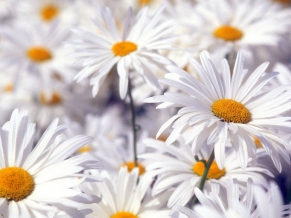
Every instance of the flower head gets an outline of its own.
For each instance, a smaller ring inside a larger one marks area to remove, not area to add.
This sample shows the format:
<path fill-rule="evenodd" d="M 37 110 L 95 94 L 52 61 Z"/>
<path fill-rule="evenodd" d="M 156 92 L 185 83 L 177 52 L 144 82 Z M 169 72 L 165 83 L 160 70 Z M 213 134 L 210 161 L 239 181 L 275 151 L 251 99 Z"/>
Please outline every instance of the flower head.
<path fill-rule="evenodd" d="M 100 193 L 102 197 L 102 202 L 98 204 L 93 204 L 89 207 L 93 210 L 91 217 L 114 218 L 154 218 L 169 217 L 170 210 L 165 207 L 164 205 L 169 194 L 163 194 L 155 198 L 153 198 L 146 193 L 150 185 L 151 181 L 150 177 L 141 177 L 137 185 L 138 173 L 139 173 L 137 168 L 128 173 L 126 167 L 122 167 L 119 171 L 118 177 L 114 179 L 110 177 L 105 177 L 102 183 L 92 183 L 90 189 L 95 193 Z"/>
<path fill-rule="evenodd" d="M 155 96 L 144 101 L 149 102 L 164 102 L 158 108 L 173 106 L 182 107 L 179 112 L 167 121 L 159 130 L 158 135 L 171 124 L 174 129 L 166 143 L 169 144 L 176 140 L 185 131 L 186 143 L 192 142 L 192 152 L 197 155 L 204 142 L 209 146 L 213 147 L 215 151 L 215 158 L 220 169 L 224 167 L 225 147 L 230 145 L 236 150 L 240 164 L 245 169 L 249 158 L 255 158 L 256 151 L 255 146 L 254 137 L 258 138 L 279 171 L 281 171 L 280 154 L 289 164 L 290 160 L 285 147 L 289 145 L 277 135 L 273 129 L 285 131 L 291 129 L 290 118 L 282 116 L 282 112 L 289 110 L 290 94 L 290 86 L 279 86 L 274 88 L 268 92 L 261 93 L 261 88 L 265 86 L 270 80 L 278 74 L 276 72 L 265 74 L 268 63 L 261 64 L 255 71 L 250 74 L 243 66 L 244 59 L 241 53 L 238 54 L 232 74 L 226 60 L 222 60 L 222 70 L 221 75 L 210 58 L 209 53 L 205 51 L 201 53 L 201 64 L 194 59 L 190 59 L 191 63 L 197 72 L 201 80 L 200 81 L 177 67 L 173 66 L 167 67 L 173 72 L 165 75 L 165 79 L 160 82 L 176 88 L 182 91 L 182 93 L 166 93 L 161 96 Z"/>
<path fill-rule="evenodd" d="M 162 12 L 162 8 L 160 8 L 151 16 L 148 15 L 148 9 L 144 8 L 139 12 L 136 18 L 132 18 L 131 9 L 129 10 L 121 35 L 110 9 L 106 8 L 105 10 L 99 10 L 100 17 L 102 17 L 102 21 L 95 19 L 93 20 L 100 32 L 100 35 L 83 28 L 74 29 L 74 32 L 78 35 L 79 39 L 71 43 L 71 47 L 74 48 L 74 56 L 80 59 L 79 63 L 84 67 L 75 78 L 78 81 L 90 76 L 91 77 L 90 84 L 93 85 L 93 95 L 96 95 L 106 76 L 114 65 L 117 64 L 117 71 L 120 78 L 119 87 L 121 99 L 125 98 L 127 92 L 129 75 L 131 71 L 138 72 L 152 89 L 161 88 L 154 73 L 159 68 L 165 70 L 163 65 L 171 63 L 170 61 L 158 53 L 158 50 L 170 48 L 170 41 L 172 38 L 170 25 L 168 22 L 160 23 Z"/>
<path fill-rule="evenodd" d="M 143 141 L 149 148 L 153 148 L 155 152 L 142 154 L 139 157 L 148 161 L 145 177 L 148 175 L 152 177 L 158 176 L 153 188 L 153 195 L 158 194 L 172 187 L 175 189 L 168 201 L 168 207 L 173 208 L 186 205 L 194 196 L 194 188 L 199 186 L 205 167 L 203 163 L 196 161 L 189 145 L 185 145 L 182 141 L 178 145 L 172 145 L 166 146 L 164 142 L 152 139 L 147 139 Z M 216 161 L 213 162 L 208 173 L 206 182 L 204 187 L 204 191 L 209 191 L 211 186 L 211 182 L 215 181 L 220 186 L 226 188 L 228 184 L 228 180 L 231 178 L 237 178 L 239 181 L 239 185 L 241 189 L 245 190 L 247 181 L 250 177 L 257 184 L 268 187 L 267 179 L 263 176 L 267 175 L 273 177 L 270 171 L 262 167 L 256 166 L 252 166 L 250 162 L 248 163 L 248 167 L 244 170 L 240 168 L 235 152 L 231 150 L 225 154 L 225 164 L 223 168 L 219 169 Z M 198 156 L 199 159 L 210 157 L 210 152 L 203 148 Z"/>
<path fill-rule="evenodd" d="M 99 199 L 91 195 L 85 194 L 78 190 L 77 186 L 88 180 L 86 175 L 81 172 L 84 170 L 94 168 L 100 168 L 99 163 L 90 156 L 71 156 L 78 148 L 91 141 L 91 137 L 82 136 L 78 136 L 61 142 L 60 134 L 65 130 L 65 126 L 58 126 L 58 119 L 54 120 L 38 142 L 34 148 L 33 145 L 35 130 L 35 124 L 28 123 L 28 118 L 26 112 L 15 110 L 12 115 L 10 121 L 3 126 L 0 135 L 0 206 L 1 210 L 0 214 L 4 217 L 29 217 L 33 216 L 42 217 L 46 217 L 47 212 L 57 212 L 62 211 L 68 214 L 74 213 L 77 215 L 81 213 L 77 210 L 83 208 L 84 204 L 88 204 L 94 202 L 98 203 Z M 98 181 L 98 178 L 90 177 L 94 181 Z"/>

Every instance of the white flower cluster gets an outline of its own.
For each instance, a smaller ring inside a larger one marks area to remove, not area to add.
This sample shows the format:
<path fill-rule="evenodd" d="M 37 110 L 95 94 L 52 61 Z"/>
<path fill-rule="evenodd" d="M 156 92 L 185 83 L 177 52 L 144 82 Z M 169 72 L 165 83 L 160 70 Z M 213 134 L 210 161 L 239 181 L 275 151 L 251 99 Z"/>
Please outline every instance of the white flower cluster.
<path fill-rule="evenodd" d="M 291 217 L 291 177 L 290 172 L 291 136 L 291 0 L 70 0 L 0 0 L 0 127 L 0 218 L 80 218 L 188 218 L 266 218 Z"/>

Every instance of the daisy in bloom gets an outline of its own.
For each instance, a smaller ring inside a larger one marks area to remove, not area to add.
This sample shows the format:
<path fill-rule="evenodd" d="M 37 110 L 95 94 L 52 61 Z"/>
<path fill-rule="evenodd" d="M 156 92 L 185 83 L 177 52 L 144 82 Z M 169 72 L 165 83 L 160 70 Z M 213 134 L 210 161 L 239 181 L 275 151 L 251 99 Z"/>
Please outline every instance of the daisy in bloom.
<path fill-rule="evenodd" d="M 254 188 L 251 179 L 248 183 L 248 188 L 246 193 L 240 196 L 240 192 L 237 179 L 232 179 L 234 180 L 229 180 L 227 188 L 227 195 L 224 197 L 215 192 L 211 192 L 208 194 L 204 194 L 197 188 L 195 188 L 195 193 L 201 205 L 196 205 L 193 210 L 184 207 L 180 207 L 177 212 L 173 213 L 172 218 L 207 218 L 211 217 L 216 218 L 234 218 L 232 217 L 241 218 L 258 218 L 256 209 L 255 211 L 253 201 L 254 201 L 254 197 L 252 192 Z"/>
<path fill-rule="evenodd" d="M 60 77 L 64 82 L 68 82 L 72 81 L 73 70 L 70 62 L 66 56 L 66 50 L 62 47 L 62 43 L 69 37 L 70 33 L 68 29 L 59 26 L 57 22 L 53 23 L 49 28 L 44 28 L 39 22 L 27 23 L 24 24 L 20 22 L 0 30 L 1 44 L 0 42 L 1 54 L 0 69 L 12 69 L 15 73 L 14 79 L 17 80 L 19 74 L 22 73 L 32 75 L 41 80 L 41 84 L 51 88 L 56 77 Z M 40 83 L 39 79 L 37 84 Z"/>
<path fill-rule="evenodd" d="M 240 191 L 238 185 L 238 181 L 235 179 L 228 181 L 227 194 L 224 198 L 223 196 L 211 191 L 209 194 L 204 194 L 197 188 L 195 188 L 195 192 L 201 204 L 194 206 L 193 210 L 187 208 L 181 207 L 172 215 L 172 218 L 206 218 L 210 217 L 219 218 L 259 218 L 290 217 L 290 211 L 291 205 L 284 205 L 283 202 L 282 196 L 278 187 L 275 183 L 271 182 L 268 188 L 268 193 L 262 187 L 252 184 L 251 180 L 249 181 L 247 191 L 243 195 L 239 195 Z"/>
<path fill-rule="evenodd" d="M 100 86 L 112 67 L 116 64 L 117 70 L 119 77 L 119 90 L 120 96 L 123 100 L 127 94 L 129 73 L 136 72 L 142 76 L 149 86 L 155 90 L 161 87 L 154 72 L 159 69 L 165 70 L 163 65 L 172 63 L 167 59 L 159 54 L 157 50 L 170 48 L 170 43 L 173 37 L 171 33 L 171 26 L 169 22 L 160 23 L 163 8 L 159 8 L 152 16 L 148 16 L 148 8 L 143 8 L 134 19 L 131 14 L 131 9 L 129 9 L 124 25 L 122 27 L 122 33 L 120 33 L 111 11 L 109 8 L 99 10 L 99 14 L 103 21 L 96 19 L 93 20 L 101 34 L 82 28 L 74 29 L 74 31 L 80 38 L 72 42 L 70 46 L 75 50 L 72 54 L 79 60 L 75 63 L 83 65 L 83 69 L 77 74 L 75 78 L 78 82 L 87 77 L 91 77 L 90 84 L 93 85 L 93 95 L 96 96 Z"/>
<path fill-rule="evenodd" d="M 65 130 L 65 126 L 59 125 L 57 119 L 53 121 L 41 138 L 34 147 L 33 143 L 35 131 L 35 124 L 28 122 L 28 118 L 25 111 L 21 111 L 15 110 L 12 114 L 10 121 L 2 127 L 0 145 L 0 213 L 2 217 L 46 217 L 47 212 L 57 212 L 62 211 L 71 216 L 76 217 L 83 217 L 77 209 L 82 209 L 84 204 L 88 204 L 93 202 L 97 203 L 100 199 L 90 195 L 83 193 L 76 187 L 86 181 L 98 181 L 98 178 L 85 175 L 81 172 L 88 169 L 101 168 L 99 162 L 89 155 L 85 156 L 81 155 L 70 157 L 78 149 L 91 141 L 91 137 L 83 136 L 76 136 L 67 140 L 62 140 L 60 134 Z"/>
<path fill-rule="evenodd" d="M 244 54 L 248 62 L 251 63 L 253 58 L 259 56 L 254 47 L 259 45 L 277 47 L 278 45 L 282 34 L 287 33 L 289 29 L 291 22 L 290 18 L 291 10 L 283 8 L 273 2 L 258 0 L 243 0 L 245 1 L 235 0 L 231 1 L 227 0 L 219 0 L 214 2 L 210 0 L 205 1 L 198 1 L 193 13 L 191 13 L 191 18 L 185 23 L 181 23 L 181 25 L 188 25 L 189 33 L 192 37 L 192 46 L 188 44 L 184 46 L 195 48 L 199 51 L 208 50 L 210 53 L 218 55 L 220 59 L 227 55 L 234 60 L 235 54 L 240 49 Z M 181 16 L 188 16 L 189 12 L 185 14 Z M 278 23 L 280 23 L 280 28 L 278 28 Z"/>
<path fill-rule="evenodd" d="M 59 20 L 62 24 L 67 25 L 71 25 L 77 22 L 76 9 L 75 4 L 73 0 L 61 0 L 63 1 L 55 0 L 23 0 L 17 4 L 17 8 L 19 17 L 28 20 L 37 20 L 39 21 L 43 24 L 49 24 L 55 20 Z"/>
<path fill-rule="evenodd" d="M 149 147 L 155 149 L 155 152 L 151 153 L 146 153 L 138 157 L 142 159 L 146 159 L 148 163 L 146 167 L 146 175 L 153 177 L 158 176 L 153 188 L 153 195 L 158 194 L 174 186 L 175 186 L 175 190 L 169 199 L 168 203 L 168 207 L 175 208 L 178 206 L 184 206 L 194 197 L 194 188 L 199 186 L 205 168 L 203 162 L 197 162 L 192 154 L 190 146 L 182 142 L 177 146 L 172 145 L 166 146 L 164 142 L 152 139 L 147 139 L 143 142 Z M 225 154 L 225 164 L 223 168 L 219 169 L 215 160 L 211 165 L 204 188 L 206 190 L 210 190 L 210 184 L 212 180 L 223 187 L 227 187 L 227 185 L 229 178 L 236 178 L 239 180 L 239 184 L 242 189 L 245 189 L 248 178 L 252 178 L 255 183 L 267 187 L 268 185 L 265 175 L 272 177 L 274 176 L 266 169 L 262 167 L 249 165 L 245 170 L 241 169 L 240 167 L 234 151 L 231 150 Z M 199 155 L 199 159 L 209 157 L 211 153 L 201 149 L 201 155 Z"/>
<path fill-rule="evenodd" d="M 88 218 L 158 218 L 169 217 L 170 210 L 164 206 L 168 196 L 167 193 L 153 198 L 151 196 L 147 195 L 147 191 L 150 185 L 151 181 L 150 177 L 141 177 L 137 185 L 138 175 L 138 169 L 136 168 L 129 173 L 127 173 L 126 167 L 122 167 L 119 171 L 118 177 L 114 179 L 109 177 L 105 177 L 102 183 L 91 183 L 87 189 L 91 193 L 99 193 L 99 191 L 103 201 L 97 204 L 88 205 L 94 212 L 86 217 Z"/>
<path fill-rule="evenodd" d="M 244 61 L 242 54 L 238 53 L 234 68 L 231 74 L 227 60 L 222 60 L 222 71 L 220 75 L 217 69 L 210 58 L 209 53 L 205 51 L 200 54 L 201 64 L 196 59 L 189 59 L 202 81 L 200 81 L 177 67 L 169 65 L 168 69 L 174 73 L 165 74 L 165 79 L 161 80 L 162 83 L 178 88 L 183 93 L 166 93 L 161 96 L 156 96 L 146 99 L 146 102 L 164 102 L 157 107 L 162 108 L 172 106 L 183 107 L 178 112 L 163 125 L 157 135 L 173 123 L 172 127 L 174 128 L 166 143 L 170 144 L 174 141 L 187 129 L 186 139 L 186 143 L 192 142 L 192 153 L 197 155 L 204 141 L 208 145 L 214 148 L 216 161 L 220 169 L 224 167 L 225 145 L 231 145 L 235 150 L 241 167 L 245 168 L 249 158 L 255 158 L 256 149 L 253 137 L 257 137 L 266 151 L 271 157 L 278 171 L 281 171 L 280 154 L 290 164 L 290 159 L 286 149 L 289 145 L 276 134 L 272 129 L 286 131 L 290 131 L 291 126 L 290 117 L 279 117 L 284 112 L 289 110 L 291 94 L 291 86 L 279 86 L 274 88 L 268 92 L 262 93 L 260 91 L 269 81 L 279 73 L 274 72 L 265 74 L 268 63 L 261 64 L 255 71 L 249 75 L 243 65 Z"/>

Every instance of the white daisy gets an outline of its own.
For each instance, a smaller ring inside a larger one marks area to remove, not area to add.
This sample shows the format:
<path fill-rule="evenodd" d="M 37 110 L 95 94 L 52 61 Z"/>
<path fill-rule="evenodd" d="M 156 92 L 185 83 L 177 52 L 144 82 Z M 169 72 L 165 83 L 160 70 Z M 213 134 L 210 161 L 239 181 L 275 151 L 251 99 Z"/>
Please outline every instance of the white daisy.
<path fill-rule="evenodd" d="M 38 84 L 51 88 L 56 77 L 61 77 L 63 81 L 68 83 L 72 81 L 74 70 L 71 65 L 70 61 L 66 56 L 66 49 L 62 48 L 62 43 L 67 40 L 70 34 L 68 29 L 60 26 L 56 22 L 49 26 L 49 28 L 44 28 L 39 22 L 31 23 L 26 23 L 20 22 L 0 30 L 0 37 L 3 39 L 0 44 L 1 52 L 0 69 L 12 69 L 16 75 L 14 77 L 16 81 L 19 74 L 32 75 L 38 79 Z"/>
<path fill-rule="evenodd" d="M 89 193 L 100 193 L 102 197 L 102 201 L 98 204 L 93 204 L 89 207 L 93 210 L 93 213 L 85 217 L 88 218 L 156 218 L 169 217 L 170 210 L 164 206 L 168 195 L 166 194 L 161 195 L 154 198 L 146 194 L 152 180 L 147 177 L 141 177 L 137 185 L 138 175 L 138 169 L 131 170 L 131 173 L 127 173 L 127 169 L 124 167 L 119 170 L 118 178 L 114 178 L 106 177 L 103 179 L 103 183 L 91 183 L 89 188 L 87 189 Z"/>
<path fill-rule="evenodd" d="M 248 184 L 248 188 L 246 193 L 242 195 L 239 195 L 240 191 L 238 187 L 238 183 L 235 179 L 229 181 L 227 189 L 227 195 L 224 197 L 214 192 L 207 194 L 203 194 L 197 187 L 195 191 L 201 204 L 194 206 L 193 210 L 186 208 L 180 207 L 177 212 L 173 213 L 172 217 L 175 218 L 181 217 L 186 218 L 206 218 L 210 217 L 219 218 L 259 218 L 290 217 L 290 211 L 291 205 L 284 205 L 282 195 L 279 188 L 275 183 L 271 182 L 268 188 L 267 193 L 262 187 L 252 184 L 252 180 Z"/>
<path fill-rule="evenodd" d="M 90 84 L 93 85 L 93 95 L 95 96 L 109 71 L 116 64 L 117 70 L 120 78 L 119 89 L 121 98 L 124 99 L 127 93 L 129 72 L 134 71 L 140 74 L 143 78 L 153 89 L 161 88 L 154 73 L 159 68 L 165 70 L 163 65 L 171 63 L 170 61 L 158 53 L 157 50 L 170 48 L 170 42 L 173 37 L 171 33 L 171 27 L 169 22 L 160 23 L 163 8 L 159 8 L 152 16 L 148 16 L 148 8 L 143 8 L 133 20 L 131 14 L 131 10 L 129 10 L 123 27 L 122 34 L 120 34 L 110 8 L 100 9 L 99 12 L 102 21 L 95 19 L 93 21 L 101 33 L 98 34 L 83 28 L 74 29 L 74 32 L 78 35 L 80 39 L 72 42 L 70 46 L 76 50 L 72 53 L 78 59 L 78 63 L 82 64 L 84 68 L 74 77 L 78 82 L 87 77 L 91 77 Z"/>
<path fill-rule="evenodd" d="M 202 205 L 196 205 L 193 210 L 184 207 L 180 207 L 177 212 L 172 215 L 172 218 L 206 218 L 210 217 L 217 218 L 234 218 L 232 217 L 241 218 L 257 218 L 258 212 L 254 209 L 254 205 L 253 203 L 254 199 L 253 192 L 253 185 L 251 179 L 248 183 L 248 188 L 246 193 L 241 196 L 237 179 L 230 179 L 228 183 L 227 190 L 227 195 L 224 197 L 215 192 L 211 192 L 208 194 L 204 194 L 197 188 L 195 188 L 195 193 L 199 200 Z"/>
<path fill-rule="evenodd" d="M 231 145 L 236 150 L 240 164 L 245 169 L 249 158 L 255 158 L 256 149 L 255 148 L 254 136 L 258 138 L 267 152 L 271 157 L 278 171 L 281 171 L 280 154 L 289 164 L 290 160 L 285 148 L 289 146 L 286 142 L 279 138 L 272 130 L 290 131 L 291 126 L 290 117 L 278 117 L 285 111 L 289 110 L 290 105 L 291 91 L 290 86 L 279 86 L 265 93 L 260 92 L 261 88 L 265 86 L 269 80 L 279 74 L 274 72 L 263 75 L 269 63 L 264 63 L 255 70 L 250 75 L 243 65 L 244 60 L 241 53 L 238 54 L 232 74 L 225 58 L 222 62 L 222 72 L 220 75 L 209 56 L 208 52 L 205 51 L 201 53 L 201 64 L 194 59 L 189 60 L 199 75 L 201 82 L 184 71 L 174 66 L 169 66 L 169 70 L 174 72 L 165 75 L 165 79 L 161 80 L 161 82 L 179 89 L 184 93 L 166 93 L 161 96 L 157 96 L 146 99 L 146 102 L 165 102 L 158 106 L 160 108 L 172 106 L 183 107 L 170 119 L 160 128 L 158 135 L 173 122 L 173 131 L 165 143 L 169 144 L 175 141 L 190 125 L 192 128 L 188 132 L 186 136 L 186 143 L 192 142 L 192 152 L 197 155 L 204 141 L 215 150 L 215 158 L 220 169 L 224 167 L 225 145 Z"/>
<path fill-rule="evenodd" d="M 148 165 L 146 165 L 146 175 L 153 177 L 157 176 L 157 180 L 154 185 L 153 190 L 153 195 L 158 194 L 174 186 L 175 186 L 175 190 L 169 199 L 168 203 L 168 207 L 175 208 L 178 206 L 184 206 L 194 197 L 194 188 L 199 186 L 205 167 L 202 162 L 197 162 L 192 154 L 190 146 L 183 143 L 184 142 L 179 143 L 179 147 L 172 145 L 166 146 L 164 142 L 152 139 L 148 139 L 143 142 L 149 147 L 155 149 L 155 152 L 151 153 L 146 153 L 138 157 L 147 160 Z M 234 178 L 238 179 L 241 188 L 245 189 L 248 178 L 252 178 L 255 183 L 262 185 L 265 187 L 269 186 L 265 177 L 266 175 L 273 177 L 270 171 L 260 166 L 253 166 L 249 163 L 248 167 L 243 170 L 240 167 L 234 151 L 231 150 L 226 153 L 224 167 L 220 170 L 215 162 L 211 165 L 204 188 L 205 190 L 209 190 L 211 181 L 215 181 L 223 187 L 227 187 L 228 178 Z M 199 154 L 199 159 L 209 158 L 210 153 L 203 150 Z"/>
<path fill-rule="evenodd" d="M 100 168 L 98 161 L 88 155 L 86 156 L 81 155 L 70 157 L 77 149 L 91 141 L 91 137 L 79 136 L 63 141 L 59 136 L 64 130 L 66 126 L 58 126 L 58 119 L 54 120 L 38 142 L 34 147 L 33 143 L 35 131 L 35 124 L 28 122 L 27 112 L 15 110 L 12 115 L 10 121 L 3 126 L 0 135 L 0 211 L 1 217 L 47 217 L 47 213 L 51 211 L 54 212 L 63 211 L 69 215 L 75 217 L 80 217 L 83 215 L 77 210 L 83 208 L 83 204 L 98 202 L 98 198 L 83 193 L 76 187 L 89 179 L 96 182 L 97 178 L 87 176 L 82 173 L 83 170 L 94 168 Z"/>
<path fill-rule="evenodd" d="M 235 54 L 239 49 L 243 52 L 248 63 L 253 63 L 253 59 L 260 55 L 259 54 L 254 47 L 258 45 L 269 46 L 278 46 L 282 34 L 289 32 L 291 21 L 290 17 L 291 13 L 291 9 L 285 9 L 271 2 L 259 0 L 231 0 L 219 0 L 214 2 L 210 0 L 203 1 L 198 1 L 192 13 L 184 13 L 183 17 L 188 16 L 182 21 L 187 21 L 184 23 L 180 23 L 181 26 L 186 26 L 192 39 L 189 44 L 184 44 L 185 48 L 191 47 L 199 52 L 203 50 L 208 50 L 210 53 L 218 55 L 220 59 L 228 55 L 234 62 Z"/>
<path fill-rule="evenodd" d="M 20 19 L 24 19 L 28 21 L 34 21 L 36 20 L 42 22 L 42 24 L 48 24 L 56 20 L 60 21 L 64 25 L 71 25 L 76 23 L 78 18 L 76 12 L 75 2 L 72 0 L 61 0 L 63 1 L 55 0 L 23 0 L 17 4 L 16 10 Z"/>

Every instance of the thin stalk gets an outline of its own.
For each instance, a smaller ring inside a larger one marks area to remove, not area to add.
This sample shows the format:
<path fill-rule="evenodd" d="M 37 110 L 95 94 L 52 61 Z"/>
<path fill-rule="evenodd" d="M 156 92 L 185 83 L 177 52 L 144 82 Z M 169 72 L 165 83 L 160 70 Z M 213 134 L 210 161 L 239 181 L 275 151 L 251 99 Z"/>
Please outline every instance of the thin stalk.
<path fill-rule="evenodd" d="M 198 188 L 202 191 L 203 191 L 204 185 L 206 181 L 208 173 L 213 162 L 215 158 L 214 153 L 214 148 L 207 162 L 206 163 L 204 171 L 200 181 L 200 183 Z M 196 204 L 198 199 L 197 198 L 195 194 L 193 202 L 194 206 Z"/>
<path fill-rule="evenodd" d="M 128 82 L 128 94 L 130 101 L 131 119 L 131 123 L 133 135 L 133 147 L 134 159 L 134 163 L 135 167 L 138 167 L 137 150 L 136 141 L 137 143 L 137 132 L 136 121 L 135 112 L 135 108 L 132 96 L 132 90 L 131 81 L 129 77 Z"/>

